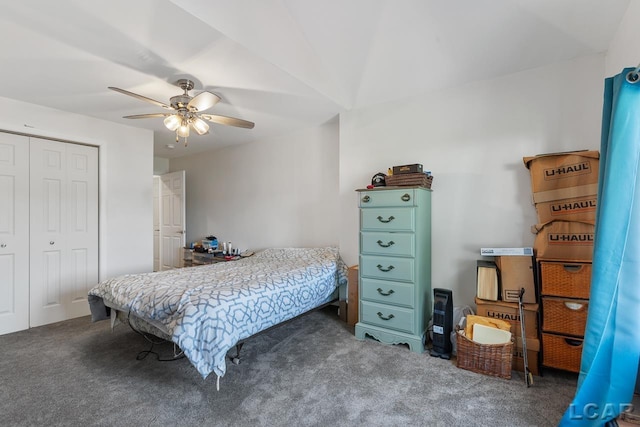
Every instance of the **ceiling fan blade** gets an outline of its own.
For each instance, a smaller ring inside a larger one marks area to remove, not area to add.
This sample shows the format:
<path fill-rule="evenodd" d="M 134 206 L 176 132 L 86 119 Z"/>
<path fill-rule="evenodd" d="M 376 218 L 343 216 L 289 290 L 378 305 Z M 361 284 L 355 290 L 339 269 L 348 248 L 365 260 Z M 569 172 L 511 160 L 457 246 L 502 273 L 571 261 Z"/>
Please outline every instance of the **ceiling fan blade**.
<path fill-rule="evenodd" d="M 165 117 L 172 115 L 172 113 L 153 113 L 149 114 L 145 114 L 133 115 L 123 116 L 123 118 L 132 119 L 156 118 Z"/>
<path fill-rule="evenodd" d="M 190 109 L 194 109 L 197 111 L 203 111 L 208 109 L 212 107 L 222 99 L 220 97 L 208 91 L 204 91 L 194 97 L 190 101 L 187 106 Z"/>
<path fill-rule="evenodd" d="M 173 109 L 172 107 L 160 102 L 150 98 L 131 92 L 127 91 L 126 90 L 114 87 L 107 87 L 110 89 L 123 94 L 136 98 L 143 101 L 148 102 L 157 106 L 167 109 Z"/>
<path fill-rule="evenodd" d="M 256 125 L 252 122 L 236 118 L 218 115 L 202 114 L 200 116 L 204 119 L 214 123 L 225 125 L 234 126 L 244 128 L 251 129 Z"/>

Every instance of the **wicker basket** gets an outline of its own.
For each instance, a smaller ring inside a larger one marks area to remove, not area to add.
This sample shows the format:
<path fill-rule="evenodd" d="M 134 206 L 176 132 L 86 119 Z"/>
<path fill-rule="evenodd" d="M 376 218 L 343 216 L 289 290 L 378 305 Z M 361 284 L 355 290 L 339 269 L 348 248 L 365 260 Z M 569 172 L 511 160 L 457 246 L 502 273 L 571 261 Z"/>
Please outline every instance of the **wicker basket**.
<path fill-rule="evenodd" d="M 542 333 L 543 365 L 576 373 L 580 371 L 583 342 L 583 338 L 568 337 L 545 333 Z"/>
<path fill-rule="evenodd" d="M 572 263 L 552 262 L 540 261 L 542 292 L 543 295 L 549 295 L 573 298 L 579 298 L 588 299 L 590 294 L 591 268 L 591 264 L 585 263 Z"/>
<path fill-rule="evenodd" d="M 468 339 L 459 330 L 456 335 L 457 367 L 475 372 L 506 379 L 510 379 L 512 371 L 513 341 L 505 344 L 480 344 Z"/>
<path fill-rule="evenodd" d="M 585 331 L 588 312 L 588 300 L 573 300 L 550 297 L 542 297 L 543 315 L 543 329 L 547 332 L 551 332 L 568 335 L 583 336 Z"/>

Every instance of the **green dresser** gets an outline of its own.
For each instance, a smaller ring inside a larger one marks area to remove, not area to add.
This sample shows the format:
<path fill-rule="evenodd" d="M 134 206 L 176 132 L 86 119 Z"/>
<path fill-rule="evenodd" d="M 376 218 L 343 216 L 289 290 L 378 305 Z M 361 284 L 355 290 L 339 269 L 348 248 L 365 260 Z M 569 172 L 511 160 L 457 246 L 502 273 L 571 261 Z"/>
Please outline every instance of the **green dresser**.
<path fill-rule="evenodd" d="M 356 338 L 365 339 L 367 335 L 387 344 L 408 344 L 412 351 L 420 353 L 424 352 L 424 340 L 431 312 L 431 190 L 420 187 L 393 187 L 385 189 L 358 190 L 360 214 L 359 301 L 359 321 L 355 327 Z"/>

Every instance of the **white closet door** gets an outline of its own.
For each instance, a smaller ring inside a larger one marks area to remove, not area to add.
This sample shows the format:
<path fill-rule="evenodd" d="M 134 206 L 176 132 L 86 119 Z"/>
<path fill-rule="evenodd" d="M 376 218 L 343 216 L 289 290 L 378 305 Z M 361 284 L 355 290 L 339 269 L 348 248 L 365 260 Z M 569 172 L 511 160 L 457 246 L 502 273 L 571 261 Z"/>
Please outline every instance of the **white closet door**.
<path fill-rule="evenodd" d="M 29 139 L 22 136 L 0 133 L 0 335 L 29 328 L 29 143 Z"/>
<path fill-rule="evenodd" d="M 153 249 L 154 253 L 153 270 L 158 272 L 160 269 L 160 226 L 161 228 L 160 219 L 160 176 L 154 176 L 153 179 Z"/>
<path fill-rule="evenodd" d="M 30 221 L 30 326 L 37 326 L 89 314 L 86 291 L 97 282 L 98 274 L 98 226 L 97 198 L 98 194 L 97 167 L 97 148 L 32 138 L 30 146 L 30 192 L 31 196 Z"/>
<path fill-rule="evenodd" d="M 178 171 L 161 176 L 161 211 L 160 218 L 162 226 L 161 229 L 161 248 L 162 252 L 161 267 L 162 270 L 177 268 L 181 267 L 182 263 L 182 249 L 185 244 L 185 214 L 186 210 L 185 193 L 185 171 Z"/>
<path fill-rule="evenodd" d="M 67 144 L 67 191 L 66 210 L 67 232 L 67 248 L 66 259 L 68 270 L 68 277 L 64 284 L 66 318 L 72 318 L 90 314 L 87 298 L 89 289 L 98 284 L 98 148 L 74 144 Z"/>

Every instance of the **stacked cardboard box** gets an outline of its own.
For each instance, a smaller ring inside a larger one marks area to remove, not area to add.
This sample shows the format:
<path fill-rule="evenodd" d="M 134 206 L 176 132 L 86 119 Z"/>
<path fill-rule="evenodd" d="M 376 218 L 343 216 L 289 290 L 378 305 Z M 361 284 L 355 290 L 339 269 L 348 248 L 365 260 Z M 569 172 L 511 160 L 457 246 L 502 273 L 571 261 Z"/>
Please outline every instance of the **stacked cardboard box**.
<path fill-rule="evenodd" d="M 575 282 L 588 289 L 589 279 L 582 279 L 583 273 L 589 271 L 593 254 L 599 171 L 599 152 L 585 151 L 553 153 L 523 158 L 525 166 L 530 170 L 533 198 L 539 222 L 531 228 L 535 236 L 534 249 L 539 266 L 540 296 L 542 311 L 541 334 L 542 365 L 577 372 L 580 366 L 581 339 L 584 326 L 571 328 L 567 325 L 577 324 L 584 315 L 588 306 L 588 294 L 577 295 L 569 284 Z M 577 305 L 577 297 L 584 298 Z"/>
<path fill-rule="evenodd" d="M 539 305 L 536 298 L 534 274 L 534 260 L 532 256 L 507 255 L 509 256 L 495 256 L 493 263 L 497 268 L 501 290 L 497 291 L 498 298 L 489 300 L 476 297 L 477 315 L 504 320 L 511 324 L 511 332 L 516 338 L 512 362 L 514 370 L 523 372 L 524 368 L 521 324 L 522 320 L 519 311 L 519 292 L 522 287 L 526 290 L 523 296 L 525 333 L 528 362 L 528 367 L 533 375 L 539 375 L 539 352 L 540 348 L 539 335 Z M 478 263 L 478 267 L 485 264 Z"/>
<path fill-rule="evenodd" d="M 531 229 L 536 236 L 534 246 L 538 259 L 577 260 L 588 261 L 592 260 L 599 170 L 599 151 L 581 151 L 545 154 L 523 158 L 525 166 L 530 170 L 533 199 L 539 222 Z"/>

